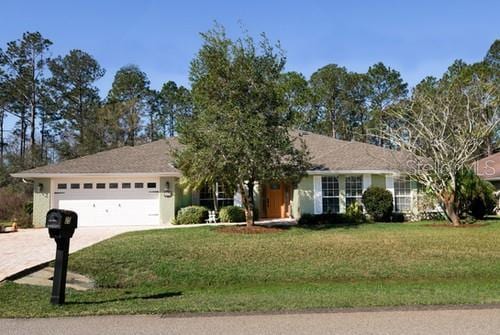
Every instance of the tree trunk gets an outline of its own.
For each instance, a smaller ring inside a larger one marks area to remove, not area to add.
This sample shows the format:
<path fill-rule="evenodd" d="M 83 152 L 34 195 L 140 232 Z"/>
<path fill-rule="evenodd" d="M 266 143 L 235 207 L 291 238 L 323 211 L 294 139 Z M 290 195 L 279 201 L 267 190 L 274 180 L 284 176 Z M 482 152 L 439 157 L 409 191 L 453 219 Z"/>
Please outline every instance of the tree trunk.
<path fill-rule="evenodd" d="M 455 202 L 455 195 L 453 194 L 449 194 L 440 197 L 443 205 L 443 209 L 448 219 L 451 223 L 454 226 L 458 226 L 461 224 L 460 217 L 459 217 Z"/>
<path fill-rule="evenodd" d="M 241 191 L 242 199 L 243 204 L 245 208 L 246 223 L 247 227 L 253 227 L 254 225 L 254 194 L 253 190 L 254 186 L 254 181 L 249 181 L 246 188 L 243 183 L 240 183 L 239 186 Z"/>

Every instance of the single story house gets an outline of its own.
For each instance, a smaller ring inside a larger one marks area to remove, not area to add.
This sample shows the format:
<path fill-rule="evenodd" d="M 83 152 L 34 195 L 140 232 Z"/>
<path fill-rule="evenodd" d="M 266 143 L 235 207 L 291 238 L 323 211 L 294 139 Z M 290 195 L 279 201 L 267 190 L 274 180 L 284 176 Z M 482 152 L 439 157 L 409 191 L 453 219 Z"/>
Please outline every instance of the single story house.
<path fill-rule="evenodd" d="M 79 226 L 156 225 L 169 223 L 180 208 L 193 204 L 211 206 L 214 201 L 212 193 L 206 188 L 189 193 L 178 184 L 182 173 L 173 165 L 172 150 L 180 147 L 175 137 L 132 147 L 127 146 L 20 172 L 12 175 L 34 184 L 33 211 L 34 226 L 44 226 L 46 212 L 51 208 L 75 210 L 79 216 Z M 395 211 L 406 213 L 415 211 L 417 185 L 400 173 L 398 160 L 402 153 L 368 144 L 352 141 L 344 141 L 308 132 L 296 131 L 295 135 L 304 140 L 311 155 L 312 168 L 296 186 L 282 182 L 260 184 L 256 190 L 256 203 L 261 218 L 298 218 L 305 213 L 344 212 L 352 202 L 360 201 L 363 192 L 372 185 L 385 188 L 394 194 Z M 218 185 L 216 192 L 218 205 L 241 205 L 241 194 L 226 194 Z"/>
<path fill-rule="evenodd" d="M 496 195 L 498 200 L 496 213 L 500 213 L 500 151 L 475 162 L 473 167 L 477 175 L 484 180 L 488 181 L 493 184 L 496 190 Z"/>

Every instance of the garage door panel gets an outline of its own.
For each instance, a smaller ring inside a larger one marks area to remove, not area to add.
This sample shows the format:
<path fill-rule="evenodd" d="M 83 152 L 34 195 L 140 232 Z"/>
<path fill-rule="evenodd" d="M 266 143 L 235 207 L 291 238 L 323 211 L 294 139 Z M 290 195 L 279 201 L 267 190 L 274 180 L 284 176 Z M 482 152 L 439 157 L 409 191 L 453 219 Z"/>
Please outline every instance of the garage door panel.
<path fill-rule="evenodd" d="M 54 193 L 54 204 L 56 208 L 66 209 L 75 211 L 78 215 L 79 227 L 90 226 L 106 226 L 129 225 L 158 225 L 160 222 L 159 211 L 159 194 L 156 190 L 146 189 L 81 189 L 72 189 L 60 190 Z M 106 181 L 106 186 L 116 181 Z M 91 183 L 88 181 L 82 181 L 81 183 Z M 67 183 L 76 183 L 75 180 Z M 148 181 L 144 181 L 145 186 Z"/>

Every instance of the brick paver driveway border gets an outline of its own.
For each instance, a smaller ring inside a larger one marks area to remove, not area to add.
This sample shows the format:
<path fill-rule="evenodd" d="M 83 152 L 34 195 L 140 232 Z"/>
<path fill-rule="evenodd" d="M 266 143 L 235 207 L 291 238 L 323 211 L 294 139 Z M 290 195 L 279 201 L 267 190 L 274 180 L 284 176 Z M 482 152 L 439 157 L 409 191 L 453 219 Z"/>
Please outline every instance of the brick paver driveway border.
<path fill-rule="evenodd" d="M 47 229 L 41 228 L 36 229 L 22 229 L 14 233 L 10 233 L 0 234 L 0 282 L 20 272 L 54 260 L 56 244 L 53 240 L 49 238 Z M 143 230 L 168 228 L 168 225 L 160 226 L 136 226 L 102 227 L 92 227 L 78 228 L 70 242 L 70 252 L 74 252 L 125 232 Z"/>

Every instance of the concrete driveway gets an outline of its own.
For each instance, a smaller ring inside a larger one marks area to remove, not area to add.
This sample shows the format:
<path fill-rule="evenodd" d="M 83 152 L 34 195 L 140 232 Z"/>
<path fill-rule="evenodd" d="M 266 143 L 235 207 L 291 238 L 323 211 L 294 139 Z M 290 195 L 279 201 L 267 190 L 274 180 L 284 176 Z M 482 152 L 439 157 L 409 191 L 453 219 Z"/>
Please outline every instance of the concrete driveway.
<path fill-rule="evenodd" d="M 0 253 L 1 257 L 0 268 L 0 281 L 22 271 L 50 261 L 54 260 L 55 256 L 55 241 L 49 238 L 47 229 L 40 228 L 38 229 L 23 229 L 15 233 L 0 234 Z M 109 227 L 92 227 L 78 228 L 70 242 L 70 251 L 71 253 L 117 235 L 125 232 L 152 229 L 161 229 L 170 227 L 169 226 L 133 226 Z"/>

